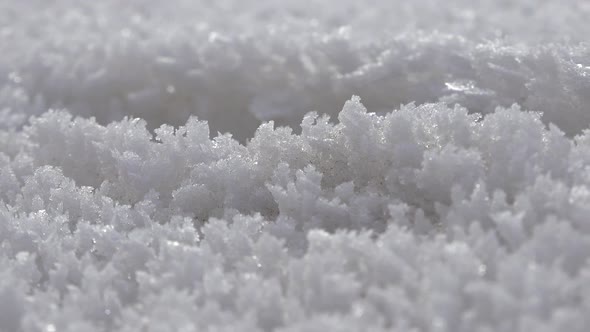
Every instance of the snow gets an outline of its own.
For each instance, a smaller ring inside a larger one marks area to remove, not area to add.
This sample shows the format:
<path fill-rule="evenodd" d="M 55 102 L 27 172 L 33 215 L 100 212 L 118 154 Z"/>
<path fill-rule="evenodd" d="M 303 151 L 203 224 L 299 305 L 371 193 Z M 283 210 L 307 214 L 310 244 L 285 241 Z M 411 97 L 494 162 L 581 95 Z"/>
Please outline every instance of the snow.
<path fill-rule="evenodd" d="M 590 52 L 588 45 L 590 7 L 583 1 L 446 1 L 325 1 L 139 1 L 1 1 L 0 7 L 0 331 L 482 331 L 586 331 L 590 320 Z"/>

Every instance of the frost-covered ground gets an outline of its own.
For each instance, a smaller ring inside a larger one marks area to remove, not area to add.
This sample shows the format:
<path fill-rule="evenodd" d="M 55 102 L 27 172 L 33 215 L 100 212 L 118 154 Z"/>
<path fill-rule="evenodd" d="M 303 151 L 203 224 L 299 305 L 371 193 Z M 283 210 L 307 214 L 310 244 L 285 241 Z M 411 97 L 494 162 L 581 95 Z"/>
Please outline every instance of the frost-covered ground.
<path fill-rule="evenodd" d="M 144 1 L 6 0 L 0 2 L 0 331 L 355 331 L 486 331 L 587 331 L 590 324 L 590 130 L 590 3 L 583 0 L 528 1 L 418 0 L 409 1 L 305 0 Z"/>

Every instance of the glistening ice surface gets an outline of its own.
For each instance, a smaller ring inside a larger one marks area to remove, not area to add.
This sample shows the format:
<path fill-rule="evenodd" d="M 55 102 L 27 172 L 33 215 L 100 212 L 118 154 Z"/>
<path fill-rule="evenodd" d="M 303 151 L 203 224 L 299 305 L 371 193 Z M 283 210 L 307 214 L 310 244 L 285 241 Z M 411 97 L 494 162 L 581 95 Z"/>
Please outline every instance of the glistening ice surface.
<path fill-rule="evenodd" d="M 590 322 L 590 130 L 590 3 L 583 1 L 352 0 L 146 1 L 5 0 L 0 2 L 0 332 L 105 331 L 358 331 L 473 332 L 587 331 Z"/>

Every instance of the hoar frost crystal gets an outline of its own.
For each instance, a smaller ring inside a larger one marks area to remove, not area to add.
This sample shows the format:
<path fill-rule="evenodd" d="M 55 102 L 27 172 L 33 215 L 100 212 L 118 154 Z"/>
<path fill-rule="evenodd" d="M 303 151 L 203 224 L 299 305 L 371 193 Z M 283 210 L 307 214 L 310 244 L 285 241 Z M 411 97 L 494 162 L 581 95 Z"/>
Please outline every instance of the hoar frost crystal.
<path fill-rule="evenodd" d="M 586 331 L 590 325 L 590 89 L 589 6 L 583 1 L 434 1 L 204 1 L 179 0 L 148 3 L 140 0 L 87 2 L 23 0 L 0 3 L 0 273 L 0 331 L 482 331 Z"/>

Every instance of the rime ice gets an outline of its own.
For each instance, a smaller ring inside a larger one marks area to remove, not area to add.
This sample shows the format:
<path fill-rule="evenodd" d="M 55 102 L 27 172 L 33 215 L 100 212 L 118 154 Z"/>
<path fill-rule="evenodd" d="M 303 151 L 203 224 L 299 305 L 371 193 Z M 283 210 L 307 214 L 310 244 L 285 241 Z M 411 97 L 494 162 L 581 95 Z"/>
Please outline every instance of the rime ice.
<path fill-rule="evenodd" d="M 146 4 L 140 0 L 78 3 L 61 0 L 52 2 L 6 1 L 0 4 L 0 250 L 0 331 L 585 331 L 590 324 L 590 137 L 590 106 L 588 6 L 578 1 L 516 1 L 509 5 L 496 1 L 447 1 L 444 6 L 427 1 L 315 1 L 233 1 L 216 3 L 178 0 Z"/>

